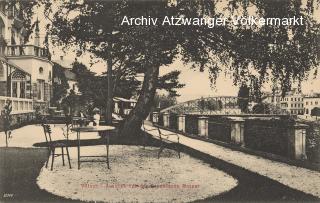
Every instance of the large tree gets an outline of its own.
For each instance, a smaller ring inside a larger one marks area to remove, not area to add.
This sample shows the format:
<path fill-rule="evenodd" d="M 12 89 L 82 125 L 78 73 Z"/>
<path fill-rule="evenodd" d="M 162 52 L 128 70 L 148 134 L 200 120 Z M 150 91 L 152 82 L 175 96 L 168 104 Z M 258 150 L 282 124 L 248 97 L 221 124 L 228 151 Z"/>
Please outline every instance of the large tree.
<path fill-rule="evenodd" d="M 242 112 L 246 113 L 248 112 L 249 98 L 250 94 L 250 90 L 246 84 L 242 84 L 239 89 L 238 94 L 238 104 Z"/>
<path fill-rule="evenodd" d="M 80 1 L 60 2 L 60 6 L 51 1 L 44 0 L 46 13 L 52 11 L 52 23 L 49 31 L 59 39 L 59 43 L 72 46 L 76 45 L 82 50 L 89 51 L 97 56 L 106 60 L 113 69 L 120 68 L 126 71 L 132 71 L 136 74 L 145 74 L 137 105 L 126 120 L 122 133 L 131 134 L 139 130 L 142 120 L 148 115 L 159 80 L 159 68 L 171 64 L 178 56 L 182 56 L 183 61 L 202 71 L 208 68 L 210 75 L 210 79 L 214 82 L 220 72 L 224 70 L 233 75 L 235 84 L 246 82 L 252 84 L 256 90 L 272 78 L 279 83 L 284 93 L 289 90 L 293 81 L 301 81 L 319 64 L 319 25 L 313 18 L 314 7 L 317 2 L 310 0 L 304 5 L 298 0 L 289 0 L 283 1 L 273 0 L 269 1 L 255 0 L 231 0 L 227 3 L 216 0 L 199 0 L 193 1 L 177 0 L 175 4 L 168 4 L 168 1 L 92 1 L 86 0 Z M 243 15 L 253 15 L 257 17 L 274 17 L 281 18 L 285 17 L 302 16 L 304 20 L 304 25 L 273 26 L 275 25 L 251 26 L 234 25 L 218 26 L 211 28 L 207 26 L 150 26 L 120 25 L 124 16 L 132 17 L 151 16 L 163 20 L 165 16 L 198 18 L 205 17 L 230 17 L 239 13 Z M 52 9 L 54 6 L 59 8 Z"/>

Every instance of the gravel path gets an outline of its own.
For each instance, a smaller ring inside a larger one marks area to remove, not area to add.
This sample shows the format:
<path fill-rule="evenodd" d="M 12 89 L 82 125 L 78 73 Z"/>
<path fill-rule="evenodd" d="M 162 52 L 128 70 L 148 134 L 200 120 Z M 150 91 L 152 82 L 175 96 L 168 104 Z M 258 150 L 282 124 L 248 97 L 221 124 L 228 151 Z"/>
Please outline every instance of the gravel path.
<path fill-rule="evenodd" d="M 291 188 L 296 189 L 305 193 L 320 197 L 320 174 L 319 172 L 274 161 L 257 156 L 251 155 L 214 144 L 194 139 L 181 135 L 180 136 L 180 143 L 184 145 L 217 158 L 246 169 L 279 182 Z M 150 131 L 149 133 L 157 136 L 157 131 Z M 147 130 L 153 128 L 152 126 L 146 126 Z M 164 133 L 170 133 L 170 131 L 163 130 Z"/>
<path fill-rule="evenodd" d="M 152 147 L 131 146 L 119 145 L 113 145 L 110 147 L 111 169 L 108 170 L 105 162 L 93 163 L 90 162 L 81 164 L 81 168 L 79 171 L 76 166 L 77 161 L 76 148 L 71 148 L 71 156 L 73 169 L 70 169 L 66 166 L 62 166 L 61 160 L 56 159 L 53 172 L 48 168 L 43 167 L 37 180 L 39 187 L 51 193 L 59 196 L 76 200 L 114 202 L 188 202 L 215 196 L 228 191 L 237 186 L 238 181 L 229 175 L 206 164 L 202 161 L 193 158 L 186 154 L 182 153 L 181 159 L 178 158 L 177 153 L 171 150 L 165 149 L 160 159 L 157 158 L 158 148 Z M 83 154 L 101 155 L 105 155 L 105 146 L 80 147 Z"/>

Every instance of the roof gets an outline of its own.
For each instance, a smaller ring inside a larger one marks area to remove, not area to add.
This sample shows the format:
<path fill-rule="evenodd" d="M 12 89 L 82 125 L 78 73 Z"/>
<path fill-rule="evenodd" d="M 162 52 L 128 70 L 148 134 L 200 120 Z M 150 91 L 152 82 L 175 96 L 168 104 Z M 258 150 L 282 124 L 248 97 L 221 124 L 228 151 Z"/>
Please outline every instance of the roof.
<path fill-rule="evenodd" d="M 12 66 L 17 69 L 23 72 L 24 73 L 28 74 L 26 75 L 31 75 L 31 74 L 27 72 L 12 62 L 9 61 L 5 58 L 1 56 L 0 57 L 0 61 L 2 61 L 10 65 L 11 66 Z"/>
<path fill-rule="evenodd" d="M 64 59 L 62 60 L 52 60 L 52 62 L 56 63 L 63 67 L 67 69 L 72 69 L 72 67 L 73 61 Z"/>
<path fill-rule="evenodd" d="M 67 69 L 65 69 L 64 72 L 64 74 L 67 80 L 76 80 L 76 74 Z"/>

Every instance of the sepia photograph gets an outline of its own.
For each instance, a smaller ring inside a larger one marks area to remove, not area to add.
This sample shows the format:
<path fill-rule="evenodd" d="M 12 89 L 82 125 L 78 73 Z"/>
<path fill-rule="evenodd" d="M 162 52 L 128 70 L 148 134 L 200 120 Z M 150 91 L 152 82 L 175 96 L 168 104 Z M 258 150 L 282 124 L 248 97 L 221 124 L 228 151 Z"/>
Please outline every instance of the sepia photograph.
<path fill-rule="evenodd" d="M 320 0 L 0 0 L 0 202 L 60 203 L 77 202 L 134 203 L 289 202 L 320 202 Z"/>

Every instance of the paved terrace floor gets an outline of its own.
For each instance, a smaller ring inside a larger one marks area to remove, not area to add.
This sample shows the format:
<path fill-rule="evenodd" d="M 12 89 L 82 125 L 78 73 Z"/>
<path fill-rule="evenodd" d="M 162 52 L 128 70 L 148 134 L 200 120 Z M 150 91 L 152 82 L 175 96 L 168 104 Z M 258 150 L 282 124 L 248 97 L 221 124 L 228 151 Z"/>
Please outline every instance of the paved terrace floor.
<path fill-rule="evenodd" d="M 257 156 L 248 154 L 211 143 L 187 137 L 180 134 L 180 142 L 181 144 L 199 151 L 232 164 L 239 166 L 250 171 L 269 178 L 285 185 L 289 187 L 320 198 L 320 172 L 315 171 L 278 162 L 267 159 Z M 149 131 L 149 133 L 155 136 L 159 136 L 157 131 Z M 149 130 L 153 128 L 149 123 L 145 128 Z M 166 130 L 162 130 L 164 134 L 168 134 L 171 132 Z M 172 137 L 173 140 L 175 137 Z"/>

